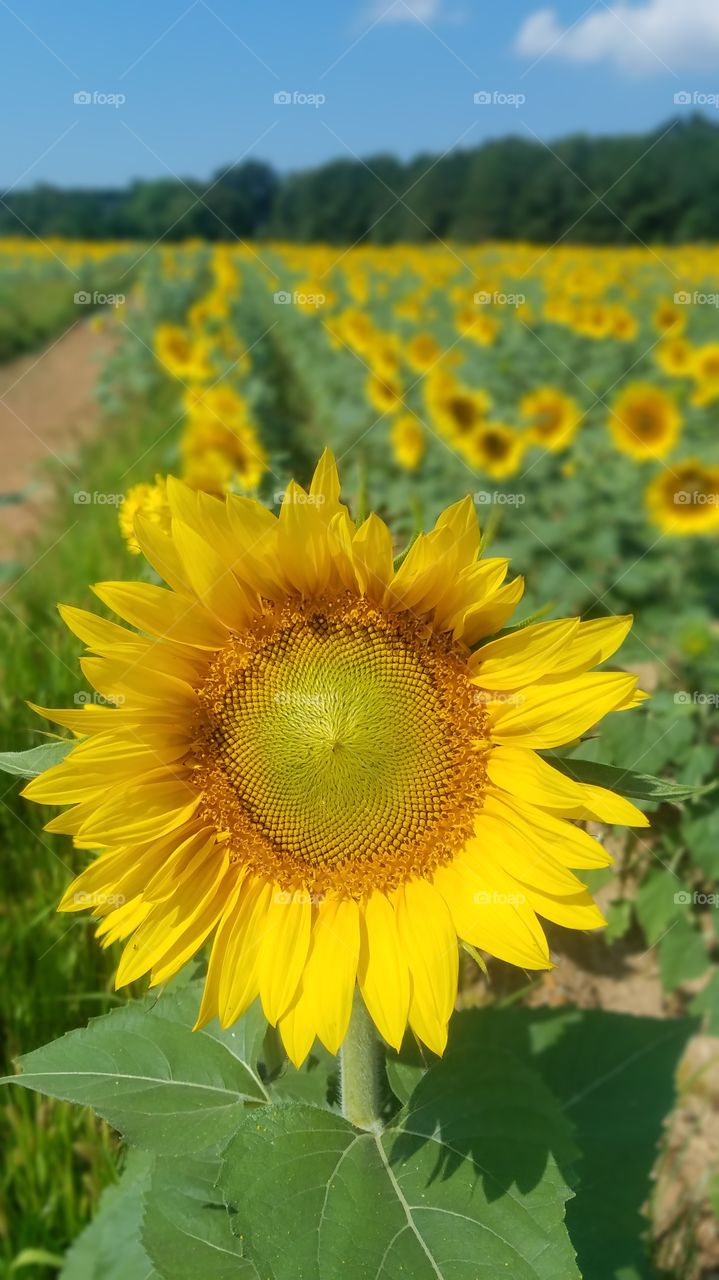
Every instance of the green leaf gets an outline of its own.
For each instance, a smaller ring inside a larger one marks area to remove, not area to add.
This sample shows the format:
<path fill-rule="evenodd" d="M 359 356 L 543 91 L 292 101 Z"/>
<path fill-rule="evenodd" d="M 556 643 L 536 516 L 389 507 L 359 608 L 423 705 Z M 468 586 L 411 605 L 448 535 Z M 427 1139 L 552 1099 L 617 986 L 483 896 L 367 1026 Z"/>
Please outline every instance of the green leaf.
<path fill-rule="evenodd" d="M 670 927 L 659 943 L 660 971 L 663 987 L 668 991 L 673 991 L 684 983 L 701 977 L 707 969 L 708 961 L 707 949 L 701 932 L 686 919 L 681 918 Z"/>
<path fill-rule="evenodd" d="M 706 1030 L 709 1035 L 719 1036 L 719 969 L 715 969 L 705 987 L 695 998 L 690 1006 L 691 1012 L 700 1015 L 706 1015 Z"/>
<path fill-rule="evenodd" d="M 686 814 L 681 824 L 681 837 L 693 862 L 712 880 L 719 880 L 719 807 L 714 807 L 711 811 L 695 815 Z"/>
<path fill-rule="evenodd" d="M 144 1197 L 144 1218 L 142 1228 L 142 1243 L 162 1280 L 254 1280 L 258 1280 L 254 1263 L 243 1257 L 242 1244 L 232 1232 L 229 1213 L 215 1185 L 220 1169 L 220 1157 L 209 1152 L 205 1157 L 156 1158 Z"/>
<path fill-rule="evenodd" d="M 77 746 L 77 739 L 69 740 L 57 739 L 22 752 L 10 752 L 0 753 L 0 771 L 27 779 L 35 778 L 51 767 L 60 763 L 73 747 Z"/>
<path fill-rule="evenodd" d="M 701 795 L 717 784 L 713 782 L 705 786 L 695 786 L 678 783 L 606 764 L 557 755 L 549 752 L 544 754 L 549 763 L 569 777 L 577 781 L 606 788 L 633 799 L 677 801 Z"/>
<path fill-rule="evenodd" d="M 268 1095 L 252 1064 L 244 1061 L 222 1041 L 222 1032 L 192 1032 L 186 1006 L 194 994 L 194 1010 L 198 1007 L 201 983 L 194 981 L 176 995 L 171 991 L 115 1010 L 21 1058 L 21 1074 L 0 1080 L 94 1108 L 132 1143 L 150 1150 L 174 1155 L 202 1151 L 233 1133 L 246 1101 L 264 1101 Z"/>
<path fill-rule="evenodd" d="M 305 1105 L 270 1105 L 245 1116 L 224 1154 L 220 1186 L 234 1211 L 233 1230 L 241 1237 L 261 1276 L 279 1280 L 375 1280 L 379 1276 L 406 1277 L 412 1280 L 476 1280 L 480 1274 L 492 1280 L 501 1275 L 518 1280 L 578 1280 L 573 1251 L 563 1224 L 564 1204 L 570 1193 L 566 1174 L 576 1153 L 560 1109 L 535 1075 L 513 1057 L 501 1053 L 485 1060 L 439 1061 L 419 1083 L 406 1109 L 382 1132 L 359 1131 L 338 1114 Z"/>
<path fill-rule="evenodd" d="M 674 1080 L 677 1062 L 696 1023 L 689 1019 L 673 1020 L 645 1018 L 596 1010 L 510 1009 L 467 1010 L 454 1016 L 444 1063 L 454 1058 L 478 1063 L 509 1051 L 531 1062 L 560 1104 L 566 1117 L 573 1125 L 581 1156 L 578 1164 L 579 1186 L 576 1197 L 567 1205 L 567 1224 L 584 1280 L 649 1280 L 654 1274 L 647 1260 L 643 1240 L 647 1228 L 642 1211 L 652 1188 L 651 1176 L 664 1121 L 674 1102 Z M 414 1087 L 423 1069 L 417 1054 L 403 1050 L 401 1059 L 389 1059 L 389 1073 L 394 1090 L 402 1098 Z"/>
<path fill-rule="evenodd" d="M 659 940 L 676 921 L 688 913 L 688 905 L 691 901 L 691 895 L 676 876 L 667 870 L 657 870 L 647 875 L 637 891 L 634 905 L 637 918 L 644 932 L 649 946 L 655 945 Z"/>
<path fill-rule="evenodd" d="M 143 1198 L 149 1182 L 152 1159 L 146 1152 L 132 1151 L 128 1156 L 125 1169 L 118 1183 L 105 1189 L 95 1216 L 72 1245 L 68 1253 L 59 1280 L 158 1280 L 158 1275 L 142 1245 L 140 1235 L 143 1211 Z"/>

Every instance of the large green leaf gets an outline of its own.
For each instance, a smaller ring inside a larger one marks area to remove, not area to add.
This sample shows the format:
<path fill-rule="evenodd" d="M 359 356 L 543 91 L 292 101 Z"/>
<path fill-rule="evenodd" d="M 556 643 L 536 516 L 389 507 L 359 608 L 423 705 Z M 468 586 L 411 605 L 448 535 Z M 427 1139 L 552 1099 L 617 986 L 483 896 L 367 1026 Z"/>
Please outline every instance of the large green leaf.
<path fill-rule="evenodd" d="M 242 1257 L 242 1242 L 232 1233 L 229 1214 L 215 1185 L 220 1169 L 220 1158 L 215 1154 L 209 1153 L 203 1157 L 157 1157 L 145 1192 L 142 1243 L 162 1280 L 253 1280 L 257 1280 L 257 1272 L 253 1263 Z"/>
<path fill-rule="evenodd" d="M 627 797 L 647 801 L 676 801 L 698 796 L 713 788 L 713 782 L 705 786 L 695 786 L 678 783 L 614 766 L 593 761 L 546 753 L 547 760 L 556 768 L 574 780 L 607 788 Z"/>
<path fill-rule="evenodd" d="M 224 1155 L 220 1186 L 233 1210 L 233 1230 L 242 1238 L 261 1276 L 279 1280 L 371 1280 L 406 1276 L 410 1280 L 493 1280 L 502 1275 L 517 1280 L 579 1280 L 573 1253 L 563 1222 L 565 1202 L 570 1193 L 567 1177 L 575 1153 L 562 1112 L 534 1073 L 511 1056 L 501 1053 L 478 1062 L 458 1059 L 439 1062 L 421 1079 L 407 1106 L 386 1130 L 359 1131 L 338 1114 L 302 1104 L 273 1104 L 245 1116 Z"/>
<path fill-rule="evenodd" d="M 233 1132 L 246 1101 L 263 1101 L 267 1095 L 254 1066 L 237 1055 L 240 1034 L 230 1049 L 218 1031 L 192 1032 L 186 1006 L 191 1003 L 196 1011 L 201 983 L 191 983 L 176 995 L 171 991 L 113 1011 L 20 1059 L 21 1074 L 0 1080 L 91 1107 L 115 1127 L 132 1143 L 149 1150 L 177 1154 L 206 1150 Z"/>
<path fill-rule="evenodd" d="M 60 1274 L 60 1280 L 160 1280 L 143 1246 L 140 1237 L 145 1193 L 149 1185 L 152 1159 L 146 1152 L 133 1151 L 129 1154 L 125 1169 L 119 1182 L 105 1190 L 94 1218 L 71 1246 Z"/>
<path fill-rule="evenodd" d="M 665 1118 L 673 1106 L 675 1069 L 688 1037 L 697 1025 L 688 1020 L 664 1020 L 609 1013 L 601 1010 L 505 1010 L 464 1011 L 453 1018 L 445 1061 L 482 1061 L 508 1051 L 532 1062 L 574 1126 L 581 1157 L 578 1165 L 579 1183 L 576 1198 L 567 1205 L 567 1224 L 584 1280 L 646 1280 L 653 1275 L 642 1239 L 647 1229 L 642 1210 L 651 1189 L 651 1174 Z M 399 1098 L 409 1097 L 425 1067 L 415 1048 L 409 1045 L 400 1058 L 389 1060 L 390 1079 Z"/>
<path fill-rule="evenodd" d="M 77 745 L 77 739 L 71 740 L 53 740 L 22 752 L 8 752 L 0 753 L 0 771 L 27 779 L 35 778 L 51 767 L 60 763 L 73 747 Z"/>

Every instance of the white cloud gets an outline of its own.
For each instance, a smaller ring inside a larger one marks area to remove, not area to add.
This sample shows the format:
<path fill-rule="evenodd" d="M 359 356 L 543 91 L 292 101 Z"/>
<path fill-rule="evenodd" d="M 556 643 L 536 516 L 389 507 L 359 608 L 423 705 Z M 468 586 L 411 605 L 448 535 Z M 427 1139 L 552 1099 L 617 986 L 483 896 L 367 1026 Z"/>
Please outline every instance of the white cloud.
<path fill-rule="evenodd" d="M 529 58 L 538 59 L 547 55 L 578 63 L 611 62 L 622 71 L 636 74 L 660 71 L 667 68 L 675 72 L 714 67 L 719 56 L 719 3 L 715 0 L 647 0 L 641 5 L 618 3 L 611 9 L 602 3 L 573 26 L 565 26 L 559 21 L 555 10 L 547 8 L 534 12 L 522 25 L 515 42 L 515 51 Z"/>

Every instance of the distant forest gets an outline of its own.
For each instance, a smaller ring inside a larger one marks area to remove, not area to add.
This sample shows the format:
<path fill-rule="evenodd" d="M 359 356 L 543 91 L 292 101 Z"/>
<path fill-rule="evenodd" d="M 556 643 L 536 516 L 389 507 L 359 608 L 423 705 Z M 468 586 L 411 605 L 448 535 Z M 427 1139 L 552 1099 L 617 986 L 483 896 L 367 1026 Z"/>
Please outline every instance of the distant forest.
<path fill-rule="evenodd" d="M 218 172 L 208 182 L 164 180 L 136 181 L 123 190 L 67 190 L 44 185 L 0 196 L 0 234 L 175 241 L 193 237 L 221 240 L 268 238 L 336 243 L 448 240 L 474 242 L 490 239 L 598 243 L 672 242 L 719 239 L 719 124 L 697 115 L 668 123 L 651 134 L 609 137 L 572 136 L 548 146 L 514 135 L 448 154 L 440 159 L 426 153 L 404 164 L 388 155 L 369 156 L 364 162 L 340 159 L 310 170 L 282 176 L 264 162 L 250 161 Z"/>

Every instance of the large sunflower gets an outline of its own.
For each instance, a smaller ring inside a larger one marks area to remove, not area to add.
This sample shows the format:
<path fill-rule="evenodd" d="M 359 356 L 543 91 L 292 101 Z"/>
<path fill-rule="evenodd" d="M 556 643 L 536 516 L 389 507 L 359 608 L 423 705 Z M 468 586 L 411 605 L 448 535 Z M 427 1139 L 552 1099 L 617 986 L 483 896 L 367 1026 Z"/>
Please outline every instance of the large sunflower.
<path fill-rule="evenodd" d="M 573 740 L 606 714 L 637 702 L 633 675 L 589 671 L 614 652 L 628 631 L 630 618 L 541 622 L 486 641 L 506 623 L 522 593 L 521 578 L 506 584 L 507 560 L 479 558 L 479 532 L 470 498 L 449 507 L 395 569 L 389 528 L 373 513 L 358 528 L 341 502 L 335 464 L 325 452 L 307 493 L 292 483 L 277 516 L 246 497 L 215 499 L 170 479 L 171 534 L 140 514 L 136 521 L 137 542 L 170 589 L 144 582 L 99 584 L 95 594 L 136 631 L 75 608 L 61 608 L 63 619 L 91 650 L 81 663 L 86 678 L 109 704 L 42 712 L 82 737 L 64 761 L 27 785 L 25 795 L 40 803 L 70 805 L 47 829 L 72 834 L 78 847 L 101 852 L 68 888 L 61 910 L 93 909 L 104 944 L 129 938 L 119 966 L 118 986 L 150 973 L 152 984 L 168 980 L 215 932 L 198 1026 L 215 1016 L 230 1025 L 257 996 L 295 1063 L 302 1063 L 316 1036 L 334 1053 L 345 1036 L 355 985 L 385 1039 L 397 1047 L 407 1024 L 434 1051 L 442 1052 L 457 991 L 458 939 L 526 969 L 552 967 L 540 918 L 583 930 L 604 923 L 582 882 L 569 870 L 603 866 L 612 859 L 572 818 L 645 825 L 645 818 L 631 803 L 600 788 L 571 782 L 536 753 Z"/>

